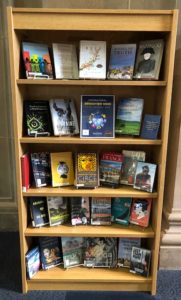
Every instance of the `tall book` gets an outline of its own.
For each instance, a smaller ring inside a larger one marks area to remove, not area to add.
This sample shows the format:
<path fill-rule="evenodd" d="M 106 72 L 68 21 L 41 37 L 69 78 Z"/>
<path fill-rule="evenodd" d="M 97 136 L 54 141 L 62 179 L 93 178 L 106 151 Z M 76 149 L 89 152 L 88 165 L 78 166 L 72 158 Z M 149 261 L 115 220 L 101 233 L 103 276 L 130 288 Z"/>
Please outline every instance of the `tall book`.
<path fill-rule="evenodd" d="M 140 247 L 141 245 L 141 239 L 139 238 L 119 238 L 118 249 L 118 267 L 121 267 L 130 268 L 130 264 L 131 258 L 132 248 L 135 247 Z"/>
<path fill-rule="evenodd" d="M 58 196 L 57 197 L 53 196 L 48 196 L 47 199 L 47 207 L 49 218 L 50 226 L 54 226 L 63 224 L 67 222 L 69 218 L 68 203 L 67 198 Z"/>
<path fill-rule="evenodd" d="M 39 188 L 40 187 L 51 185 L 51 179 L 50 160 L 50 156 L 48 152 L 40 152 L 38 153 L 31 153 L 31 161 L 33 177 L 34 177 L 35 186 Z"/>
<path fill-rule="evenodd" d="M 110 225 L 111 223 L 111 197 L 92 197 L 91 204 L 91 225 Z"/>
<path fill-rule="evenodd" d="M 112 201 L 111 212 L 112 216 L 111 219 L 113 223 L 121 224 L 123 225 L 127 225 L 129 224 L 129 220 L 131 208 L 132 198 L 126 198 L 116 197 L 118 198 L 113 198 Z"/>
<path fill-rule="evenodd" d="M 30 158 L 28 153 L 26 153 L 22 155 L 20 159 L 21 161 L 21 170 L 22 186 L 22 191 L 25 192 L 29 189 L 30 185 Z"/>
<path fill-rule="evenodd" d="M 143 123 L 141 131 L 141 138 L 148 139 L 157 139 L 159 129 L 160 125 L 161 116 L 159 115 L 155 115 L 145 114 L 143 121 Z"/>
<path fill-rule="evenodd" d="M 64 264 L 64 268 L 69 268 L 81 265 L 83 264 L 83 260 L 84 244 L 84 238 L 80 237 L 63 237 L 61 238 L 62 244 L 63 260 Z"/>
<path fill-rule="evenodd" d="M 137 165 L 134 182 L 134 188 L 137 189 L 149 192 L 152 192 L 153 190 L 155 178 L 156 170 L 157 166 L 158 165 L 144 162 L 138 162 Z"/>
<path fill-rule="evenodd" d="M 72 197 L 70 200 L 71 219 L 71 224 L 74 225 L 85 225 L 90 223 L 90 204 L 89 197 Z"/>
<path fill-rule="evenodd" d="M 130 268 L 130 272 L 136 274 L 138 274 L 147 277 L 149 276 L 150 267 L 151 257 L 151 252 L 150 250 L 137 247 L 132 247 L 131 257 Z"/>
<path fill-rule="evenodd" d="M 132 204 L 130 216 L 130 223 L 138 225 L 144 227 L 148 227 L 149 223 L 151 208 L 152 200 L 151 198 L 143 199 L 138 199 L 134 198 Z"/>
<path fill-rule="evenodd" d="M 47 207 L 46 197 L 31 197 L 29 198 L 30 214 L 31 212 L 32 226 L 35 227 L 41 227 L 46 225 L 49 224 L 49 221 Z"/>
<path fill-rule="evenodd" d="M 38 246 L 37 246 L 33 248 L 26 253 L 25 258 L 26 266 L 27 276 L 29 279 L 33 278 L 34 275 L 39 271 L 41 262 L 40 261 L 40 251 Z"/>
<path fill-rule="evenodd" d="M 56 266 L 60 265 L 62 262 L 62 254 L 60 242 L 58 237 L 39 237 L 40 253 L 41 261 L 42 265 L 42 269 L 47 270 Z"/>

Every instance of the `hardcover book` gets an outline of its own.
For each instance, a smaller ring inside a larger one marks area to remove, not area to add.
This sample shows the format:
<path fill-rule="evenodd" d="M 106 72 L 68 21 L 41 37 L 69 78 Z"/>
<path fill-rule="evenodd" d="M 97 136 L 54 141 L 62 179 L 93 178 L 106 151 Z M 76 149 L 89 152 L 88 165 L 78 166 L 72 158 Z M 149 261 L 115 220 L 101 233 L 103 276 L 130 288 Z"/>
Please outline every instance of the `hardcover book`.
<path fill-rule="evenodd" d="M 80 136 L 82 138 L 114 138 L 115 134 L 114 126 L 115 120 L 115 97 L 111 95 L 82 95 L 81 98 L 80 127 L 81 125 Z"/>
<path fill-rule="evenodd" d="M 51 179 L 50 160 L 50 156 L 48 152 L 41 152 L 39 153 L 31 153 L 31 162 L 33 175 L 35 183 L 35 185 L 37 188 L 45 186 L 51 185 Z"/>
<path fill-rule="evenodd" d="M 60 196 L 54 197 L 48 196 L 47 199 L 47 206 L 49 218 L 50 226 L 54 226 L 59 225 L 66 223 L 69 219 L 68 205 L 67 198 L 63 197 L 58 197 Z"/>
<path fill-rule="evenodd" d="M 106 77 L 106 42 L 104 41 L 89 41 L 83 40 L 81 41 L 80 42 L 80 47 L 79 68 L 79 78 L 98 79 L 105 79 Z"/>
<path fill-rule="evenodd" d="M 42 269 L 47 270 L 51 268 L 61 264 L 63 260 L 62 257 L 61 245 L 60 245 L 58 237 L 39 237 L 40 251 L 41 261 L 42 265 Z"/>
<path fill-rule="evenodd" d="M 53 78 L 53 74 L 51 61 L 49 53 L 48 46 L 45 44 L 33 43 L 27 42 L 23 42 L 22 45 L 23 57 L 26 73 L 26 74 L 27 79 L 51 79 Z"/>
<path fill-rule="evenodd" d="M 27 153 L 25 154 L 23 154 L 20 159 L 21 161 L 21 168 L 22 184 L 22 191 L 25 192 L 29 189 L 30 185 L 30 161 L 29 154 Z"/>
<path fill-rule="evenodd" d="M 130 268 L 130 272 L 132 273 L 141 275 L 147 277 L 149 276 L 150 267 L 151 257 L 151 251 L 149 250 L 137 247 L 132 247 L 131 257 Z"/>
<path fill-rule="evenodd" d="M 38 245 L 27 252 L 25 256 L 26 266 L 27 276 L 29 279 L 33 278 L 34 275 L 39 271 L 40 267 L 40 253 Z"/>
<path fill-rule="evenodd" d="M 137 165 L 135 176 L 134 184 L 134 188 L 137 189 L 149 192 L 152 192 L 153 190 L 154 183 L 156 170 L 157 166 L 158 165 L 154 164 L 143 162 L 138 162 Z"/>
<path fill-rule="evenodd" d="M 74 183 L 74 174 L 73 165 L 72 152 L 60 152 L 58 153 L 50 153 L 51 161 L 52 182 L 52 186 L 55 187 L 73 185 Z"/>
<path fill-rule="evenodd" d="M 109 65 L 108 73 L 107 75 L 108 79 L 111 79 L 116 80 L 114 79 L 123 80 L 128 80 L 132 79 L 133 75 L 134 66 L 136 50 L 136 44 L 113 44 L 111 48 L 110 58 Z"/>
<path fill-rule="evenodd" d="M 138 225 L 144 227 L 148 227 L 149 223 L 151 208 L 152 199 L 151 198 L 143 199 L 138 199 L 134 198 L 132 204 L 130 218 L 130 223 Z"/>
<path fill-rule="evenodd" d="M 112 207 L 111 212 L 112 216 L 111 219 L 113 223 L 121 224 L 124 225 L 128 225 L 129 223 L 130 212 L 131 208 L 132 198 L 124 198 L 118 197 L 112 199 Z"/>
<path fill-rule="evenodd" d="M 74 225 L 85 225 L 90 223 L 90 204 L 89 197 L 73 197 L 70 199 L 71 213 L 71 224 Z"/>
<path fill-rule="evenodd" d="M 119 238 L 118 253 L 118 267 L 121 267 L 130 268 L 130 264 L 132 249 L 132 247 L 140 247 L 141 245 L 141 239 L 139 238 Z"/>
<path fill-rule="evenodd" d="M 32 226 L 35 227 L 39 227 L 44 226 L 50 223 L 49 222 L 47 207 L 46 197 L 29 197 L 29 203 L 31 216 L 32 222 Z"/>
<path fill-rule="evenodd" d="M 111 223 L 111 197 L 92 197 L 91 204 L 91 225 L 110 225 Z"/>
<path fill-rule="evenodd" d="M 140 132 L 141 123 L 144 100 L 139 98 L 129 98 L 125 99 L 121 99 L 119 102 L 117 110 L 116 120 L 115 129 L 115 133 L 119 135 L 121 134 L 126 135 L 133 135 L 137 136 L 141 133 Z"/>
<path fill-rule="evenodd" d="M 54 135 L 57 136 L 71 135 L 75 135 L 79 133 L 79 129 L 76 111 L 75 108 L 74 101 L 70 99 L 51 99 L 50 102 L 50 108 L 52 120 Z"/>
<path fill-rule="evenodd" d="M 138 50 L 136 61 L 134 76 L 135 79 L 152 80 L 158 80 L 159 76 L 162 59 L 163 54 L 164 42 L 162 39 L 157 39 L 155 40 L 151 40 L 141 41 L 139 45 Z"/>
<path fill-rule="evenodd" d="M 62 243 L 63 259 L 64 264 L 64 268 L 68 268 L 78 266 L 83 264 L 83 260 L 84 242 L 84 238 L 80 237 L 62 237 L 61 239 Z"/>
<path fill-rule="evenodd" d="M 147 114 L 144 116 L 143 123 L 141 133 L 141 138 L 148 139 L 157 139 L 158 135 L 158 133 L 160 125 L 161 116 L 159 115 L 153 115 Z"/>

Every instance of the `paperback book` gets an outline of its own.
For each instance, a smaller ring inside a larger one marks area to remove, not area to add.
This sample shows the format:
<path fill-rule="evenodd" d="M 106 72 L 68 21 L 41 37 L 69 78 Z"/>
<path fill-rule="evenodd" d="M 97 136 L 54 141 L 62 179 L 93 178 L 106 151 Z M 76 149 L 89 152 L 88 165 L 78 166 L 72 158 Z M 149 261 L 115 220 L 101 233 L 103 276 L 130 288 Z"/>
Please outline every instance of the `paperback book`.
<path fill-rule="evenodd" d="M 34 227 L 41 227 L 46 225 L 49 224 L 49 221 L 47 207 L 46 197 L 29 197 L 30 215 L 31 213 L 32 225 Z"/>
<path fill-rule="evenodd" d="M 111 197 L 92 197 L 91 204 L 91 225 L 110 225 L 111 223 Z"/>
<path fill-rule="evenodd" d="M 148 227 L 149 223 L 151 208 L 152 199 L 151 198 L 143 199 L 138 199 L 134 198 L 132 204 L 130 218 L 130 223 L 138 225 L 144 227 Z"/>
<path fill-rule="evenodd" d="M 141 132 L 141 138 L 148 139 L 157 139 L 158 135 L 159 128 L 160 126 L 161 116 L 159 115 L 153 115 L 147 114 L 144 116 L 143 123 L 143 124 Z"/>
<path fill-rule="evenodd" d="M 50 226 L 54 226 L 59 225 L 66 223 L 69 219 L 68 203 L 67 198 L 58 196 L 56 197 L 47 196 L 47 206 L 49 218 Z"/>
<path fill-rule="evenodd" d="M 48 152 L 41 152 L 39 153 L 31 153 L 31 159 L 32 171 L 34 179 L 35 185 L 37 188 L 46 186 L 51 185 L 51 177 L 50 160 L 50 156 Z"/>
<path fill-rule="evenodd" d="M 39 237 L 40 251 L 40 255 L 41 259 L 42 267 L 43 270 L 47 270 L 53 267 L 57 266 L 61 264 L 63 260 L 62 259 L 62 255 L 61 246 L 59 242 L 59 238 L 57 237 Z"/>
<path fill-rule="evenodd" d="M 152 192 L 153 190 L 154 183 L 156 170 L 157 166 L 158 165 L 154 164 L 143 162 L 138 162 L 137 165 L 135 176 L 134 184 L 134 188 L 137 189 L 149 192 Z"/>
<path fill-rule="evenodd" d="M 64 268 L 69 268 L 81 265 L 83 264 L 84 243 L 84 238 L 80 237 L 62 237 L 61 239 L 62 243 L 63 259 L 64 264 Z"/>
<path fill-rule="evenodd" d="M 132 248 L 135 247 L 140 247 L 141 245 L 141 239 L 139 238 L 119 238 L 118 253 L 118 267 L 121 267 L 130 268 L 130 264 L 131 258 Z"/>
<path fill-rule="evenodd" d="M 39 271 L 41 263 L 40 260 L 40 251 L 38 245 L 27 252 L 25 256 L 26 266 L 27 276 L 29 279 L 33 278 L 34 275 Z"/>
<path fill-rule="evenodd" d="M 132 198 L 124 198 L 118 197 L 112 199 L 112 207 L 111 212 L 112 216 L 111 219 L 113 223 L 121 224 L 123 225 L 127 225 L 129 224 L 129 220 L 131 208 Z"/>
<path fill-rule="evenodd" d="M 147 277 L 149 276 L 150 267 L 151 257 L 151 251 L 149 250 L 137 247 L 132 247 L 131 257 L 130 268 L 130 272 L 132 273 L 141 275 Z"/>
<path fill-rule="evenodd" d="M 71 224 L 74 225 L 83 225 L 90 224 L 90 204 L 89 197 L 73 197 L 70 199 L 71 215 Z"/>

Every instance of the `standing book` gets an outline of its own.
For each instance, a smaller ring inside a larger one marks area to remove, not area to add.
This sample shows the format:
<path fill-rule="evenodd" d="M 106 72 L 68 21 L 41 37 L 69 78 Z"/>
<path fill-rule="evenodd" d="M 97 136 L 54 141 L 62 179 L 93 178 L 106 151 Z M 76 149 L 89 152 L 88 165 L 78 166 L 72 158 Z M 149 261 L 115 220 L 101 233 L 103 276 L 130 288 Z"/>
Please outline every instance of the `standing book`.
<path fill-rule="evenodd" d="M 35 183 L 35 186 L 39 188 L 40 187 L 51 185 L 51 179 L 50 160 L 50 156 L 48 152 L 41 152 L 39 153 L 31 153 L 31 159 L 32 171 Z"/>
<path fill-rule="evenodd" d="M 153 188 L 155 179 L 155 175 L 157 166 L 158 165 L 144 162 L 139 162 L 138 161 L 135 175 L 134 186 L 132 186 L 136 189 L 142 190 L 148 192 L 153 192 Z"/>
<path fill-rule="evenodd" d="M 26 266 L 27 276 L 29 279 L 33 278 L 34 275 L 39 271 L 41 262 L 40 261 L 40 251 L 38 245 L 27 252 L 25 256 Z"/>
<path fill-rule="evenodd" d="M 131 208 L 132 198 L 126 198 L 116 197 L 118 198 L 113 198 L 112 201 L 111 213 L 112 215 L 111 219 L 113 223 L 115 223 L 123 225 L 127 225 L 129 224 L 129 220 Z"/>
<path fill-rule="evenodd" d="M 67 198 L 63 197 L 58 197 L 60 196 L 54 197 L 48 196 L 47 199 L 47 206 L 49 218 L 50 226 L 54 226 L 63 224 L 67 222 L 69 218 L 68 205 Z"/>
<path fill-rule="evenodd" d="M 150 250 L 137 247 L 132 247 L 131 257 L 130 268 L 130 272 L 136 274 L 138 274 L 142 276 L 147 277 L 149 276 L 150 267 L 151 257 L 151 252 Z"/>
<path fill-rule="evenodd" d="M 155 115 L 145 114 L 143 121 L 143 123 L 141 133 L 141 138 L 148 139 L 157 139 L 158 135 L 158 133 L 160 125 L 161 116 L 159 115 Z"/>
<path fill-rule="evenodd" d="M 30 185 L 30 158 L 28 153 L 26 153 L 22 155 L 20 159 L 21 161 L 21 168 L 22 184 L 22 191 L 25 192 L 29 189 Z"/>
<path fill-rule="evenodd" d="M 111 223 L 111 197 L 92 197 L 91 204 L 91 225 L 110 225 Z"/>
<path fill-rule="evenodd" d="M 70 199 L 71 215 L 71 224 L 74 225 L 85 225 L 90 223 L 90 204 L 89 197 L 73 197 Z"/>
<path fill-rule="evenodd" d="M 30 214 L 31 212 L 32 226 L 35 227 L 41 227 L 46 225 L 49 224 L 49 221 L 47 207 L 46 197 L 31 197 L 29 198 Z"/>
<path fill-rule="evenodd" d="M 132 248 L 135 247 L 140 247 L 141 245 L 141 239 L 139 238 L 119 238 L 118 249 L 118 267 L 130 268 L 130 264 L 131 258 Z"/>
<path fill-rule="evenodd" d="M 40 251 L 40 252 L 42 267 L 43 270 L 47 270 L 61 264 L 63 260 L 62 258 L 62 254 L 60 242 L 58 237 L 39 237 Z"/>
<path fill-rule="evenodd" d="M 138 199 L 134 198 L 132 204 L 130 218 L 130 222 L 131 224 L 135 224 L 144 227 L 148 227 L 149 223 L 151 208 L 152 200 L 151 198 L 143 199 Z"/>
<path fill-rule="evenodd" d="M 62 244 L 63 260 L 64 264 L 64 268 L 69 268 L 81 265 L 83 264 L 83 260 L 84 244 L 84 238 L 80 237 L 63 237 L 61 238 Z"/>

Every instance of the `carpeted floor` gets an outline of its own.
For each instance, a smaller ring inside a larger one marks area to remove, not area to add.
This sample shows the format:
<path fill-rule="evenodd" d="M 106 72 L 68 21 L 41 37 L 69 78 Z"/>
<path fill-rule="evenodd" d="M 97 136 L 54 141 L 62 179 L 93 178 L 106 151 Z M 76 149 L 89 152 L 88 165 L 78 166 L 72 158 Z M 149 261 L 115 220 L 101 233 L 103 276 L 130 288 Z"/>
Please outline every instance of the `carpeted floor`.
<path fill-rule="evenodd" d="M 157 295 L 153 298 L 149 293 L 119 292 L 95 292 L 93 291 L 87 292 L 45 291 L 37 291 L 29 292 L 24 295 L 21 292 L 21 279 L 20 268 L 19 245 L 19 237 L 17 233 L 6 233 L 2 232 L 4 233 L 0 233 L 0 265 L 1 269 L 0 276 L 0 300 L 78 300 L 139 300 L 181 300 L 181 271 L 159 271 L 158 278 Z"/>

